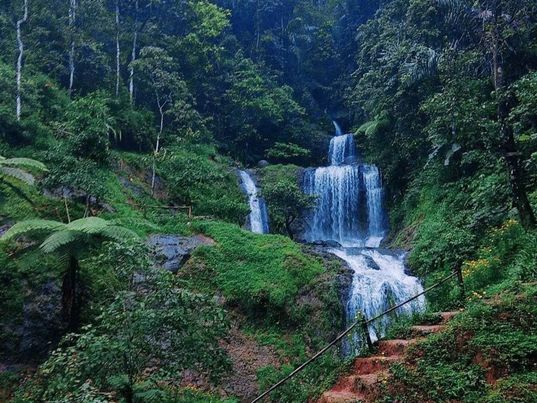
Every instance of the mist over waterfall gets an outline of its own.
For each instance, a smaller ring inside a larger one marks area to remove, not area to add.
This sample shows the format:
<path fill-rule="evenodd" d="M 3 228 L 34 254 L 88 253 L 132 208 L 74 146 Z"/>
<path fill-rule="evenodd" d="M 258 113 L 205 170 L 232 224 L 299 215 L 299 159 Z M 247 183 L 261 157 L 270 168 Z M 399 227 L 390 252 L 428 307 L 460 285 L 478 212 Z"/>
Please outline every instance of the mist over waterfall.
<path fill-rule="evenodd" d="M 243 190 L 247 195 L 250 209 L 250 213 L 248 217 L 248 223 L 249 227 L 252 232 L 262 234 L 269 233 L 268 211 L 264 199 L 260 196 L 255 182 L 251 175 L 246 171 L 239 171 Z"/>
<path fill-rule="evenodd" d="M 363 164 L 359 162 L 353 135 L 343 133 L 335 121 L 336 135 L 331 141 L 329 148 L 329 158 L 330 166 L 306 170 L 303 179 L 303 192 L 317 197 L 317 203 L 307 215 L 303 238 L 309 242 L 336 242 L 342 246 L 329 251 L 347 262 L 353 273 L 353 282 L 346 306 L 347 323 L 353 322 L 360 313 L 367 318 L 371 318 L 393 306 L 421 292 L 423 288 L 418 279 L 405 273 L 404 253 L 379 248 L 388 231 L 386 215 L 383 204 L 383 188 L 380 170 L 374 165 Z M 401 308 L 390 317 L 386 316 L 369 328 L 371 339 L 375 341 L 384 335 L 393 316 L 424 310 L 425 301 L 423 297 Z M 344 351 L 348 354 L 356 354 L 363 344 L 362 335 L 356 332 L 351 341 L 344 344 Z"/>

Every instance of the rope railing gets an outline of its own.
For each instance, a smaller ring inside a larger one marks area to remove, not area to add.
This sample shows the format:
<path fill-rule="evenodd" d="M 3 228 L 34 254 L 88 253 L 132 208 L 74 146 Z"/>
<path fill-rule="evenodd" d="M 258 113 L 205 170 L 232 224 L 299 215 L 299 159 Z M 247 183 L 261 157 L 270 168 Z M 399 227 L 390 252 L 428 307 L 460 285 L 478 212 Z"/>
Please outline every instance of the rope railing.
<path fill-rule="evenodd" d="M 365 320 L 357 320 L 343 332 L 327 345 L 285 377 L 254 399 L 251 403 L 255 403 L 260 401 L 266 397 L 275 390 L 284 384 L 309 365 L 315 361 L 332 347 L 340 341 L 359 325 L 364 326 L 367 332 L 367 325 L 390 313 L 411 302 L 435 288 L 441 285 L 456 276 L 459 277 L 459 270 L 456 270 L 451 274 L 433 285 L 405 301 L 394 306 L 372 318 Z"/>

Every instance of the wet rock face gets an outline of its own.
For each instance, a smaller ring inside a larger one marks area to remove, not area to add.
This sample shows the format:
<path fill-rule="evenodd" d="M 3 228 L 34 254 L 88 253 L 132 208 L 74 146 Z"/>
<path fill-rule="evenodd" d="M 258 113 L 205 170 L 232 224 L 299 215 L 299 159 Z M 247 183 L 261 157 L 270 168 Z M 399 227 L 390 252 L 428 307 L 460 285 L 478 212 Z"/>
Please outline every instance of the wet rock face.
<path fill-rule="evenodd" d="M 19 349 L 22 357 L 29 360 L 37 356 L 43 356 L 48 352 L 51 347 L 55 346 L 64 333 L 65 325 L 62 319 L 61 310 L 61 286 L 54 281 L 49 281 L 43 285 L 39 292 L 32 296 L 29 300 L 24 303 L 23 310 L 23 314 L 22 337 Z"/>
<path fill-rule="evenodd" d="M 209 238 L 199 235 L 191 237 L 185 237 L 174 235 L 153 235 L 148 239 L 148 244 L 152 250 L 152 257 L 156 266 L 163 268 L 173 273 L 177 273 L 182 266 L 186 263 L 191 256 L 192 252 L 198 247 L 202 245 L 213 245 L 214 241 Z"/>
<path fill-rule="evenodd" d="M 353 272 L 346 262 L 329 251 L 332 247 L 324 245 L 317 245 L 307 244 L 303 246 L 304 252 L 320 257 L 323 260 L 325 267 L 330 268 L 333 273 L 338 298 L 340 306 L 340 313 L 343 323 L 345 320 L 345 307 L 349 298 L 353 280 Z"/>
<path fill-rule="evenodd" d="M 40 287 L 28 294 L 25 298 L 22 307 L 21 317 L 15 321 L 1 322 L 2 340 L 0 357 L 8 363 L 24 364 L 37 362 L 46 356 L 57 344 L 65 331 L 65 326 L 61 313 L 61 286 L 58 281 L 49 280 Z"/>

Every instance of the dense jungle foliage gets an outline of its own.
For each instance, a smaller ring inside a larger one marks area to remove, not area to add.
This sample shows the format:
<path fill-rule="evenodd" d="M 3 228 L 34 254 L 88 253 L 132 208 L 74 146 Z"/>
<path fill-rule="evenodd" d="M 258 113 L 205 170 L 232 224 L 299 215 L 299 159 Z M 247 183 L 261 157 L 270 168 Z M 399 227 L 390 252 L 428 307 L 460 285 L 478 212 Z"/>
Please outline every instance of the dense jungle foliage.
<path fill-rule="evenodd" d="M 428 286 L 460 267 L 465 278 L 465 296 L 451 283 L 428 295 L 428 310 L 467 309 L 445 334 L 432 337 L 413 357 L 417 365 L 393 369 L 394 383 L 384 390 L 386 401 L 533 401 L 537 393 L 535 320 L 537 251 L 537 4 L 530 0 L 8 0 L 0 3 L 0 401 L 31 402 L 231 402 L 252 399 L 331 340 L 344 326 L 342 295 L 348 273 L 340 262 L 298 242 L 302 215 L 316 201 L 301 191 L 301 168 L 324 165 L 334 119 L 355 136 L 361 159 L 381 168 L 392 229 L 385 245 L 408 250 L 409 268 Z M 335 349 L 271 396 L 273 401 L 305 402 L 329 388 L 346 364 Z M 241 229 L 250 210 L 236 174 L 239 167 L 255 168 L 262 194 L 267 201 L 273 235 L 256 235 Z M 148 240 L 164 235 L 200 243 L 176 274 L 160 268 Z M 477 354 L 496 369 L 494 385 L 474 359 Z"/>

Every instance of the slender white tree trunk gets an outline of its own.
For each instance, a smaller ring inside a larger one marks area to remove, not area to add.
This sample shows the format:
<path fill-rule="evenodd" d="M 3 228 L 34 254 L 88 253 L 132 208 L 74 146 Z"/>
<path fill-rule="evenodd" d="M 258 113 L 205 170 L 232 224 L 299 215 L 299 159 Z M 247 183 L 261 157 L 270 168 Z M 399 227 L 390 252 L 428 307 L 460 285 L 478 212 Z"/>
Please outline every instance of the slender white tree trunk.
<path fill-rule="evenodd" d="M 129 92 L 131 104 L 133 103 L 134 99 L 134 67 L 133 63 L 136 61 L 137 51 L 138 29 L 138 18 L 139 4 L 138 0 L 135 0 L 135 16 L 133 38 L 131 59 L 131 63 L 129 71 Z"/>
<path fill-rule="evenodd" d="M 161 137 L 163 132 L 164 124 L 164 113 L 165 107 L 168 102 L 161 103 L 159 96 L 157 94 L 157 102 L 160 115 L 160 125 L 154 152 L 154 155 L 152 169 L 151 194 L 154 195 L 154 190 L 156 178 L 156 160 L 160 150 L 160 145 Z"/>
<path fill-rule="evenodd" d="M 77 4 L 77 0 L 70 0 L 69 15 L 69 25 L 71 36 L 71 44 L 69 56 L 69 69 L 70 73 L 69 78 L 69 94 L 71 94 L 73 89 L 75 70 L 75 36 L 74 31 L 75 27 L 74 27 L 76 20 Z"/>
<path fill-rule="evenodd" d="M 16 82 L 17 86 L 16 103 L 16 116 L 18 122 L 21 118 L 22 106 L 22 97 L 21 93 L 22 79 L 22 68 L 24 53 L 24 44 L 22 40 L 21 28 L 24 23 L 28 20 L 28 0 L 24 0 L 24 14 L 22 19 L 18 20 L 16 25 L 17 33 L 17 40 L 18 48 L 19 52 L 17 61 Z"/>
<path fill-rule="evenodd" d="M 116 16 L 115 14 L 116 22 L 116 97 L 120 96 L 119 95 L 120 79 L 120 13 L 119 0 L 116 0 Z"/>

